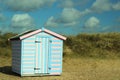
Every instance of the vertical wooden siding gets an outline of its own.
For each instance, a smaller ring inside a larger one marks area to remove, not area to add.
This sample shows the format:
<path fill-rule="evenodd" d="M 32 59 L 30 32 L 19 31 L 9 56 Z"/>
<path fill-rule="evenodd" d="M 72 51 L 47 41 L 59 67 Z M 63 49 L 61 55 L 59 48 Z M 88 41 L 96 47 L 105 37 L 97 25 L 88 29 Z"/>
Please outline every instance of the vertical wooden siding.
<path fill-rule="evenodd" d="M 21 73 L 21 41 L 17 40 L 16 41 L 12 41 L 12 71 L 13 71 L 19 74 Z"/>

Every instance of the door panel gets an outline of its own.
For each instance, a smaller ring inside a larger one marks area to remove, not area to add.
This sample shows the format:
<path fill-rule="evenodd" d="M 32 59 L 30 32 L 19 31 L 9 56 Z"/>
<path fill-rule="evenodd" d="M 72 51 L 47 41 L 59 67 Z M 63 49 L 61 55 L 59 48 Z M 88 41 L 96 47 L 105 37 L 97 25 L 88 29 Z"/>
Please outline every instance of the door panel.
<path fill-rule="evenodd" d="M 49 52 L 49 38 L 44 37 L 40 38 L 42 37 L 37 37 L 35 43 L 36 41 L 36 55 L 35 60 L 36 64 L 35 62 L 35 69 L 36 67 L 35 73 L 48 73 L 48 66 L 49 62 L 48 64 L 49 60 L 49 56 L 48 58 Z"/>
<path fill-rule="evenodd" d="M 40 51 L 39 53 L 39 48 L 41 44 L 40 42 L 41 40 L 37 37 L 35 41 L 36 48 L 35 59 L 35 69 L 34 67 L 35 73 L 37 73 L 41 72 L 41 68 L 39 64 L 40 62 L 39 63 L 40 53 L 39 55 Z M 40 47 L 40 49 L 41 49 L 41 48 Z"/>
<path fill-rule="evenodd" d="M 48 49 L 49 47 L 48 46 L 49 42 L 48 44 L 49 39 L 47 38 L 42 38 L 42 42 L 43 40 L 42 45 L 43 47 L 42 48 L 43 52 L 42 50 L 43 56 L 42 55 L 43 59 L 41 60 L 43 65 L 42 67 L 43 67 L 42 71 L 43 70 L 42 72 L 44 73 L 48 73 L 48 53 L 49 53 Z"/>

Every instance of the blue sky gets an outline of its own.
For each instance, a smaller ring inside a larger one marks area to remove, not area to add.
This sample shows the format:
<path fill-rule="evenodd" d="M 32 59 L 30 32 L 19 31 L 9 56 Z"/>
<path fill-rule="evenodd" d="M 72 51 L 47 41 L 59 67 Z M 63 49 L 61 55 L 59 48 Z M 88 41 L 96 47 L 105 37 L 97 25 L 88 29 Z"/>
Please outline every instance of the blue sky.
<path fill-rule="evenodd" d="M 26 30 L 37 29 L 44 27 L 58 33 L 63 34 L 69 34 L 67 35 L 82 33 L 97 33 L 102 32 L 100 33 L 107 32 L 120 32 L 120 0 L 0 0 L 0 31 L 4 33 L 8 32 L 12 32 L 19 33 L 26 31 Z"/>

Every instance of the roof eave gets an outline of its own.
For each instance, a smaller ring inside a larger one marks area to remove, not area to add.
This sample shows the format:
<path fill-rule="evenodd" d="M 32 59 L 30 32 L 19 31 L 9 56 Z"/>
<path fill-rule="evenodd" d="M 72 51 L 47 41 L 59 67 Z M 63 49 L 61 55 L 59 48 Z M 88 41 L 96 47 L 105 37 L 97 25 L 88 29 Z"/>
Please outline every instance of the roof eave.
<path fill-rule="evenodd" d="M 39 29 L 37 30 L 32 32 L 24 35 L 20 37 L 20 41 L 21 40 L 25 38 L 29 37 L 42 31 L 43 30 Z"/>
<path fill-rule="evenodd" d="M 59 38 L 63 40 L 66 40 L 67 38 L 63 36 L 51 31 L 47 29 L 44 29 L 44 31 L 50 34 Z"/>
<path fill-rule="evenodd" d="M 36 34 L 42 32 L 43 31 L 54 36 L 60 38 L 58 39 L 66 40 L 67 38 L 61 35 L 51 31 L 47 29 L 40 29 L 36 30 L 27 34 L 23 35 L 19 37 L 19 40 L 22 40 Z M 15 40 L 13 36 L 12 38 L 8 39 L 11 40 Z"/>

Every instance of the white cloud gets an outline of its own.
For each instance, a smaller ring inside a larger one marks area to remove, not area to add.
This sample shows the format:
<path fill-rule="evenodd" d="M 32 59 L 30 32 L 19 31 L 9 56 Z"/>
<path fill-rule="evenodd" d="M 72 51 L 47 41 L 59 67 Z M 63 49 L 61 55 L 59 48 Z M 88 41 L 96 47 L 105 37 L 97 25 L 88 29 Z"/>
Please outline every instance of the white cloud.
<path fill-rule="evenodd" d="M 53 16 L 51 16 L 45 24 L 44 26 L 48 26 L 55 27 L 59 25 L 55 22 L 55 20 Z"/>
<path fill-rule="evenodd" d="M 118 10 L 120 10 L 120 2 L 117 3 L 113 5 L 112 4 L 113 9 Z"/>
<path fill-rule="evenodd" d="M 98 27 L 100 22 L 98 18 L 97 20 L 97 18 L 93 16 L 94 17 L 90 17 L 85 23 L 85 27 L 88 28 L 93 28 Z"/>
<path fill-rule="evenodd" d="M 111 9 L 111 5 L 112 5 L 109 0 L 97 0 L 93 3 L 92 8 L 92 9 L 98 12 L 107 11 L 109 11 Z"/>
<path fill-rule="evenodd" d="M 77 6 L 81 6 L 82 7 L 88 3 L 90 1 L 88 0 L 58 0 L 59 2 L 59 6 L 65 8 L 72 8 Z"/>
<path fill-rule="evenodd" d="M 73 22 L 64 24 L 64 26 L 73 26 L 79 23 L 80 22 L 74 21 Z"/>
<path fill-rule="evenodd" d="M 110 0 L 96 0 L 93 4 L 91 8 L 92 11 L 99 12 L 107 11 L 114 10 L 120 10 L 120 2 L 114 3 L 114 5 L 111 1 L 110 3 Z"/>
<path fill-rule="evenodd" d="M 79 19 L 82 15 L 80 11 L 76 9 L 72 8 L 64 8 L 61 14 L 60 18 L 60 22 L 65 23 L 70 23 L 75 21 Z"/>
<path fill-rule="evenodd" d="M 93 12 L 89 9 L 84 9 L 86 10 L 82 11 L 83 12 L 80 14 L 85 15 L 92 13 Z"/>
<path fill-rule="evenodd" d="M 23 27 L 32 26 L 33 24 L 33 20 L 31 16 L 27 14 L 15 14 L 12 18 L 12 26 L 17 27 Z"/>
<path fill-rule="evenodd" d="M 116 2 L 117 3 L 113 3 L 109 0 L 95 0 L 90 8 L 86 9 L 83 11 L 82 10 L 82 14 L 87 14 L 93 12 L 101 12 L 115 10 L 120 10 L 120 1 Z M 64 7 L 64 9 L 67 8 L 71 9 L 76 6 L 80 6 L 81 4 L 79 3 L 82 3 L 86 5 L 86 3 L 90 0 L 79 0 L 81 1 L 75 0 L 61 0 L 61 2 L 62 2 L 60 6 Z"/>
<path fill-rule="evenodd" d="M 10 9 L 16 11 L 30 11 L 44 7 L 46 7 L 51 5 L 57 0 L 21 0 L 23 1 L 19 0 L 4 0 L 5 5 Z"/>
<path fill-rule="evenodd" d="M 13 28 L 20 29 L 19 31 L 24 31 L 28 29 L 33 29 L 34 27 L 34 23 L 33 19 L 30 15 L 26 14 L 16 14 L 12 17 L 11 24 L 11 25 Z"/>
<path fill-rule="evenodd" d="M 46 26 L 56 26 L 61 25 L 68 26 L 72 26 L 77 24 L 79 19 L 82 17 L 82 13 L 78 10 L 73 8 L 64 8 L 62 12 L 58 15 L 61 15 L 59 17 L 55 17 L 53 16 L 48 19 L 45 25 Z"/>
<path fill-rule="evenodd" d="M 72 8 L 75 4 L 72 0 L 62 0 L 60 6 L 63 7 L 68 8 Z"/>

